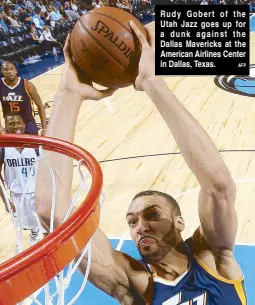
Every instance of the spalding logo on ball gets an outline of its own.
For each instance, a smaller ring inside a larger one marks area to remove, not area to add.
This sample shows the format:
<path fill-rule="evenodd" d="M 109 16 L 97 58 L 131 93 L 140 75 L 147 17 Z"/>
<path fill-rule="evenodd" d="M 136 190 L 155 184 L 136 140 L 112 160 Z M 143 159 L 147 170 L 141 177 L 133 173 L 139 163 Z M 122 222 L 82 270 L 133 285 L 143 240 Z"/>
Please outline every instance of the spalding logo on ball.
<path fill-rule="evenodd" d="M 134 55 L 134 53 L 122 39 L 123 35 L 123 33 L 119 33 L 119 35 L 118 35 L 111 30 L 110 29 L 107 25 L 100 20 L 98 20 L 95 26 L 96 27 L 92 27 L 91 30 L 101 35 L 105 38 L 109 40 L 113 45 L 123 53 L 123 57 L 124 56 L 131 62 L 132 62 Z"/>
<path fill-rule="evenodd" d="M 141 54 L 141 49 L 138 41 L 130 27 L 129 23 L 132 19 L 147 38 L 147 34 L 143 26 L 134 16 L 129 13 L 117 8 L 107 7 L 93 9 L 79 19 L 75 25 L 71 35 L 71 54 L 76 65 L 90 77 L 92 81 L 100 85 L 107 87 L 119 88 L 131 85 L 134 81 L 137 74 L 138 65 Z"/>
<path fill-rule="evenodd" d="M 215 84 L 222 89 L 232 93 L 244 96 L 253 97 L 255 97 L 255 65 L 251 65 L 250 68 L 250 72 L 248 76 L 228 75 L 224 75 L 216 76 L 215 79 Z"/>

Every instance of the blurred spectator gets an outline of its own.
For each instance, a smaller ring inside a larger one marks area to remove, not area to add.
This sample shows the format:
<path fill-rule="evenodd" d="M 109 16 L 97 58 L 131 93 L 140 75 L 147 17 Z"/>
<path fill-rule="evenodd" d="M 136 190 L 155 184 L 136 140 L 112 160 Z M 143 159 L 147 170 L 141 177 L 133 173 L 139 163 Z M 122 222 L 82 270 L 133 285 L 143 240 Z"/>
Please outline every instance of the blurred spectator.
<path fill-rule="evenodd" d="M 130 2 L 127 0 L 117 0 L 116 5 L 117 7 L 127 11 L 130 11 Z M 140 2 L 140 5 L 142 5 L 142 2 Z"/>
<path fill-rule="evenodd" d="M 4 18 L 5 15 L 2 11 L 0 14 L 0 30 L 1 28 L 4 32 L 8 32 L 8 26 L 5 21 Z"/>
<path fill-rule="evenodd" d="M 27 10 L 26 9 L 25 1 L 23 0 L 18 0 L 18 4 L 20 8 L 21 7 L 23 10 Z"/>
<path fill-rule="evenodd" d="M 99 6 L 96 1 L 93 1 L 92 3 L 92 7 L 95 8 L 100 8 L 100 4 Z"/>
<path fill-rule="evenodd" d="M 33 10 L 35 10 L 35 6 L 33 4 L 30 0 L 26 0 L 25 3 L 25 7 L 26 9 L 31 8 Z"/>
<path fill-rule="evenodd" d="M 77 1 L 75 0 L 71 0 L 70 2 L 71 8 L 74 12 L 78 12 L 78 10 Z"/>
<path fill-rule="evenodd" d="M 43 29 L 43 28 L 45 24 L 45 23 L 41 17 L 41 9 L 38 7 L 37 7 L 34 12 L 35 12 L 35 14 L 32 18 L 32 21 L 35 25 L 37 29 Z"/>
<path fill-rule="evenodd" d="M 110 5 L 109 1 L 108 0 L 104 0 L 103 5 L 105 7 L 109 7 Z"/>
<path fill-rule="evenodd" d="M 44 5 L 42 1 L 37 1 L 37 7 L 38 7 L 41 9 L 41 13 L 44 14 L 47 12 L 47 9 L 45 5 Z"/>
<path fill-rule="evenodd" d="M 14 16 L 19 16 L 18 8 L 15 7 L 15 5 L 11 5 L 10 8 L 11 9 Z"/>
<path fill-rule="evenodd" d="M 39 44 L 41 44 L 42 41 L 41 40 L 36 31 L 36 29 L 34 25 L 31 25 L 30 28 L 31 39 L 35 42 Z"/>
<path fill-rule="evenodd" d="M 32 14 L 27 11 L 22 9 L 22 8 L 17 9 L 19 10 L 19 16 L 20 22 L 26 24 L 30 24 L 32 20 Z"/>
<path fill-rule="evenodd" d="M 18 17 L 13 15 L 13 13 L 11 9 L 9 8 L 7 12 L 7 18 L 12 26 L 14 27 L 18 27 L 22 26 L 22 25 L 18 19 Z"/>
<path fill-rule="evenodd" d="M 52 0 L 51 5 L 57 7 L 58 10 L 61 5 L 62 5 L 61 2 L 60 2 L 57 0 Z"/>
<path fill-rule="evenodd" d="M 202 0 L 201 5 L 208 5 L 208 2 L 206 0 Z"/>
<path fill-rule="evenodd" d="M 59 12 L 59 11 L 56 6 L 52 6 L 52 12 L 50 14 L 50 20 L 53 21 L 57 22 L 63 18 L 63 17 Z"/>
<path fill-rule="evenodd" d="M 68 20 L 73 22 L 78 20 L 80 17 L 80 16 L 77 12 L 72 10 L 70 2 L 65 2 L 64 7 L 64 11 L 68 19 Z"/>
<path fill-rule="evenodd" d="M 70 3 L 71 2 L 66 1 L 64 4 L 64 10 L 72 10 Z"/>
<path fill-rule="evenodd" d="M 56 39 L 52 37 L 51 30 L 50 32 L 50 27 L 47 25 L 45 25 L 43 29 L 43 31 L 40 37 L 40 40 L 43 41 L 51 42 L 56 44 L 57 43 L 58 43 Z"/>
<path fill-rule="evenodd" d="M 64 10 L 64 6 L 62 4 L 59 9 L 59 13 L 62 17 L 62 20 L 68 19 L 65 17 L 67 17 Z"/>

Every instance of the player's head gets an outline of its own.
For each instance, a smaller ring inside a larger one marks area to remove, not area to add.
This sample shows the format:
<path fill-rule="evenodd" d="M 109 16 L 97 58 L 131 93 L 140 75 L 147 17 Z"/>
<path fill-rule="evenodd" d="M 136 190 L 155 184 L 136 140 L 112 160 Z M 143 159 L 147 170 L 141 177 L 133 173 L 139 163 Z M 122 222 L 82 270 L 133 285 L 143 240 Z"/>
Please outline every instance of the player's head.
<path fill-rule="evenodd" d="M 2 74 L 3 75 L 5 79 L 12 81 L 16 79 L 17 77 L 18 72 L 15 63 L 8 61 L 4 61 L 1 66 L 1 70 Z"/>
<path fill-rule="evenodd" d="M 148 263 L 156 263 L 160 261 L 168 254 L 172 247 L 175 247 L 181 240 L 181 233 L 185 227 L 179 206 L 175 199 L 169 195 L 161 192 L 149 190 L 138 194 L 134 197 L 130 205 L 126 216 L 130 231 L 131 236 L 137 247 L 144 261 Z"/>
<path fill-rule="evenodd" d="M 22 118 L 19 114 L 15 113 L 7 113 L 5 117 L 5 128 L 7 132 L 7 133 L 14 134 L 21 134 L 25 133 L 25 129 L 26 127 L 24 122 Z"/>

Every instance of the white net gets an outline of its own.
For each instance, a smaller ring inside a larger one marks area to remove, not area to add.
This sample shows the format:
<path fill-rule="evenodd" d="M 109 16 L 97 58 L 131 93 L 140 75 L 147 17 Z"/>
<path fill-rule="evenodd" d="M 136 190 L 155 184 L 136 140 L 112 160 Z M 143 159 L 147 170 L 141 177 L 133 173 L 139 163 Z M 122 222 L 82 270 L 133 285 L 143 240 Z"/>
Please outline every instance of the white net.
<path fill-rule="evenodd" d="M 43 305 L 70 305 L 75 303 L 82 293 L 86 285 L 90 269 L 92 256 L 92 246 L 91 244 L 93 237 L 92 237 L 84 248 L 80 254 L 79 258 L 75 259 L 53 279 L 43 287 L 34 293 L 28 298 L 20 303 L 24 305 L 32 304 Z M 50 172 L 52 185 L 52 203 L 51 208 L 50 231 L 49 233 L 53 232 L 54 224 L 54 217 L 56 201 L 56 183 L 53 169 L 44 154 L 42 147 L 39 147 L 39 155 L 31 168 L 30 166 L 27 182 L 19 202 L 19 207 L 16 206 L 16 211 L 14 212 L 10 202 L 10 199 L 4 186 L 2 181 L 0 179 L 0 184 L 12 221 L 14 229 L 16 233 L 16 244 L 15 253 L 16 255 L 24 250 L 23 243 L 24 238 L 23 221 L 23 210 L 24 200 L 27 193 L 28 187 L 34 172 L 37 168 L 40 160 L 46 165 Z M 66 221 L 71 214 L 75 207 L 75 204 L 80 196 L 82 191 L 85 191 L 85 196 L 89 192 L 91 184 L 91 177 L 89 171 L 84 166 L 82 160 L 79 160 L 75 166 L 74 171 L 79 178 L 80 182 L 77 188 L 74 192 L 68 209 L 63 220 Z M 83 281 L 79 290 L 71 299 L 66 302 L 65 294 L 68 289 L 71 289 L 71 284 L 72 278 L 79 266 L 84 256 L 87 256 L 87 265 Z M 102 207 L 104 200 L 104 194 L 101 192 L 100 199 L 100 206 Z M 38 299 L 38 295 L 42 296 L 44 293 L 43 301 Z M 82 194 L 83 198 L 84 200 L 84 194 Z"/>

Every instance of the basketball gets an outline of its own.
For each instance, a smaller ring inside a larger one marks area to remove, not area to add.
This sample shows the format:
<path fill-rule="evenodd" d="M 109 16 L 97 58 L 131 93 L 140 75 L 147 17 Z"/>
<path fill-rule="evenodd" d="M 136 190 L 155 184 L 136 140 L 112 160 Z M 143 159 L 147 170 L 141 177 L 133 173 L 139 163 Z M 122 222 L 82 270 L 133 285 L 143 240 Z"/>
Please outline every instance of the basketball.
<path fill-rule="evenodd" d="M 134 81 L 137 74 L 141 51 L 139 43 L 129 24 L 132 19 L 147 38 L 147 34 L 141 23 L 131 14 L 118 8 L 106 7 L 94 9 L 85 14 L 77 21 L 71 34 L 71 54 L 74 61 L 77 66 L 88 75 L 93 82 L 106 87 L 119 88 L 131 85 Z"/>

